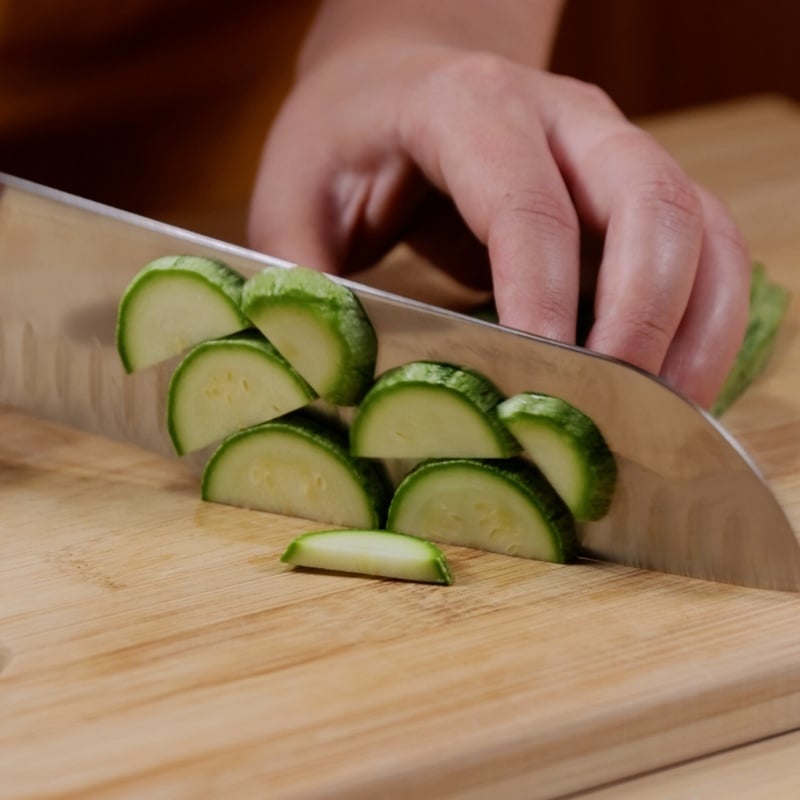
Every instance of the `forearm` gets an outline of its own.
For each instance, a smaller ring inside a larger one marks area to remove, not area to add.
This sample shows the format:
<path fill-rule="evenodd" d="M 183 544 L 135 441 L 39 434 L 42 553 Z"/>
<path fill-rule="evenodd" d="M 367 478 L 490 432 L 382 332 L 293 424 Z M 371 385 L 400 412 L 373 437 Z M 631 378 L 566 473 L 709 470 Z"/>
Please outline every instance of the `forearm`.
<path fill-rule="evenodd" d="M 548 63 L 564 0 L 427 0 L 394 0 L 390 2 L 367 0 L 324 0 L 308 35 L 299 61 L 299 71 L 303 73 L 344 49 L 352 47 L 374 47 L 378 49 L 390 43 L 402 43 L 409 46 L 442 46 L 465 50 L 489 51 L 537 68 L 544 68 Z"/>

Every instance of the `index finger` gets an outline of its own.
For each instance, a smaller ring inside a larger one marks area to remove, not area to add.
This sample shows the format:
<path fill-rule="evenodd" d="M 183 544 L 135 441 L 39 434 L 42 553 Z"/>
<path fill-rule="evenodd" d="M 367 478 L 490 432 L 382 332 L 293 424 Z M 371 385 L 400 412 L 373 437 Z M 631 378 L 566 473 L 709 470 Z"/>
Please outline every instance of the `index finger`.
<path fill-rule="evenodd" d="M 488 248 L 500 321 L 504 324 L 561 341 L 573 342 L 575 337 L 579 263 L 579 224 L 569 193 L 552 156 L 538 111 L 538 100 L 527 70 L 493 56 L 472 54 L 437 71 L 423 83 L 405 110 L 399 124 L 401 145 L 436 187 L 450 195 L 469 228 Z"/>

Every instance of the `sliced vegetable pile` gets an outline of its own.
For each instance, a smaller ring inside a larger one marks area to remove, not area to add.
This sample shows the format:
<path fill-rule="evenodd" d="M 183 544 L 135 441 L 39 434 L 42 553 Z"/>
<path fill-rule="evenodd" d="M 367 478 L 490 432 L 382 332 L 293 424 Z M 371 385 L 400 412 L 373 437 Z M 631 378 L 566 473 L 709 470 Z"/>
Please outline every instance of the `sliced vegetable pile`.
<path fill-rule="evenodd" d="M 116 342 L 125 371 L 132 372 L 182 355 L 169 384 L 166 425 L 178 455 L 212 447 L 200 484 L 203 500 L 304 518 L 338 528 L 302 534 L 289 544 L 281 560 L 297 566 L 448 585 L 454 580 L 445 556 L 433 541 L 539 560 L 566 563 L 578 556 L 576 524 L 601 518 L 612 504 L 617 473 L 615 458 L 593 420 L 561 398 L 530 392 L 506 398 L 488 377 L 459 365 L 422 361 L 411 362 L 375 375 L 378 340 L 360 301 L 348 288 L 311 269 L 271 267 L 247 280 L 222 261 L 193 256 L 165 256 L 143 267 L 120 300 Z M 784 291 L 767 281 L 761 268 L 754 272 L 749 336 L 715 410 L 727 407 L 764 366 L 786 304 Z M 332 406 L 354 407 L 350 429 L 320 411 L 318 399 Z M 395 487 L 388 478 L 387 463 L 408 464 Z"/>
<path fill-rule="evenodd" d="M 126 371 L 130 373 L 168 359 L 203 341 L 228 335 L 250 327 L 250 323 L 241 308 L 243 277 L 227 265 L 214 259 L 192 256 L 164 256 L 146 265 L 129 285 L 120 302 L 117 329 L 117 348 Z"/>

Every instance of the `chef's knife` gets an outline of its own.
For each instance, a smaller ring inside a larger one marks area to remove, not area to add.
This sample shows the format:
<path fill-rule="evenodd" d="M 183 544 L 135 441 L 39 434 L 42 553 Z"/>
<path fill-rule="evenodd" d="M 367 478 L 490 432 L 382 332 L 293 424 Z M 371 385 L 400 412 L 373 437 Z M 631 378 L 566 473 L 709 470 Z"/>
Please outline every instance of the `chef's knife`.
<path fill-rule="evenodd" d="M 379 343 L 378 371 L 414 359 L 443 360 L 471 367 L 489 376 L 506 395 L 529 390 L 563 397 L 594 419 L 617 457 L 619 468 L 617 490 L 608 516 L 581 527 L 581 541 L 588 556 L 645 568 L 754 587 L 784 590 L 800 590 L 800 546 L 784 513 L 747 453 L 713 418 L 655 378 L 615 360 L 345 281 L 358 294 L 377 331 Z M 117 304 L 130 279 L 149 261 L 166 253 L 203 254 L 220 258 L 245 274 L 285 262 L 8 176 L 0 175 L 0 402 L 17 406 L 35 415 L 174 456 L 164 425 L 165 390 L 173 363 L 164 364 L 129 376 L 124 373 L 115 349 L 114 333 Z"/>

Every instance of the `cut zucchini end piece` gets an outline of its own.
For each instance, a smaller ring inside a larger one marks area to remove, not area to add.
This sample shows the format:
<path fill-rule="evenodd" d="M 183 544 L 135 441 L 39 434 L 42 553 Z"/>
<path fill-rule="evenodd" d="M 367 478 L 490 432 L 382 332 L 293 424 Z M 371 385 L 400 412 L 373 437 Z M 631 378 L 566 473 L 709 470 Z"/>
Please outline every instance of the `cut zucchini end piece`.
<path fill-rule="evenodd" d="M 169 385 L 167 404 L 167 428 L 177 453 L 181 455 L 206 447 L 237 431 L 286 414 L 303 407 L 315 400 L 317 394 L 259 332 L 249 331 L 225 338 L 203 342 L 190 351 L 176 368 Z"/>
<path fill-rule="evenodd" d="M 342 433 L 330 425 L 302 412 L 293 413 L 233 434 L 222 442 L 207 463 L 201 480 L 201 496 L 203 500 L 324 522 L 330 525 L 369 529 L 380 527 L 384 520 L 390 492 L 389 485 L 379 465 L 349 456 Z"/>
<path fill-rule="evenodd" d="M 417 361 L 391 369 L 381 375 L 361 402 L 354 417 L 350 434 L 351 453 L 365 457 L 376 458 L 426 458 L 437 457 L 506 458 L 519 453 L 520 446 L 498 419 L 495 409 L 502 396 L 489 380 L 473 371 L 442 363 Z"/>
<path fill-rule="evenodd" d="M 254 323 L 324 400 L 343 406 L 353 405 L 359 401 L 373 380 L 377 353 L 377 339 L 374 329 L 357 297 L 346 287 L 335 282 L 322 273 L 302 267 L 270 267 L 246 281 L 243 293 L 243 307 Z"/>
<path fill-rule="evenodd" d="M 719 418 L 763 372 L 771 357 L 777 336 L 790 302 L 791 295 L 788 289 L 769 280 L 766 269 L 762 263 L 756 262 L 752 269 L 748 318 L 745 335 L 732 367 L 711 409 L 712 415 Z"/>
<path fill-rule="evenodd" d="M 139 272 L 128 286 L 120 301 L 116 327 L 116 346 L 126 372 L 132 373 L 181 354 L 199 342 L 228 335 L 249 327 L 250 323 L 240 308 L 241 290 L 245 278 L 221 262 L 196 256 L 166 256 L 149 263 Z"/>
<path fill-rule="evenodd" d="M 519 442 L 527 455 L 537 466 L 565 502 L 576 519 L 581 522 L 596 520 L 607 514 L 613 498 L 617 476 L 617 467 L 615 458 L 595 423 L 581 411 L 562 399 L 548 395 L 527 392 L 516 395 L 502 402 L 497 410 L 500 419 Z"/>
<path fill-rule="evenodd" d="M 566 505 L 537 468 L 521 459 L 498 461 L 463 459 L 428 460 L 415 468 L 398 486 L 389 508 L 387 528 L 430 540 L 549 562 L 565 563 L 573 560 L 577 554 L 577 541 L 573 517 Z"/>
<path fill-rule="evenodd" d="M 412 536 L 384 530 L 366 529 L 338 529 L 312 532 L 297 537 L 290 543 L 281 557 L 281 561 L 296 566 L 410 581 L 449 585 L 453 583 L 453 577 L 446 558 L 440 549 L 430 542 Z"/>

